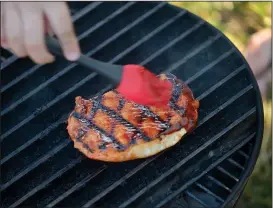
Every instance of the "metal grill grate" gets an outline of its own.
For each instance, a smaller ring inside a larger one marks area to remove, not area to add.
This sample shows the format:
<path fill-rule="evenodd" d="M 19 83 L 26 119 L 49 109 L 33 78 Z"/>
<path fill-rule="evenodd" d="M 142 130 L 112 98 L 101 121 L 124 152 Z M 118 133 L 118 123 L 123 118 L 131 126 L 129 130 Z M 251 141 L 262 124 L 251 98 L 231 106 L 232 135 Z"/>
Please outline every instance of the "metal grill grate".
<path fill-rule="evenodd" d="M 12 56 L 14 55 L 9 51 L 5 49 L 1 48 L 1 54 L 0 58 L 1 64 L 1 71 L 2 69 L 3 68 L 16 60 L 17 60 L 17 57 L 16 56 Z"/>
<path fill-rule="evenodd" d="M 227 153 L 220 159 L 208 168 L 206 174 L 202 174 L 193 180 L 187 183 L 180 187 L 176 190 L 169 196 L 154 207 L 164 207 L 162 206 L 171 207 L 202 207 L 200 208 L 209 207 L 221 207 L 227 198 L 232 192 L 234 185 L 239 182 L 242 175 L 243 174 L 248 163 L 249 155 L 251 151 L 248 147 L 248 142 L 252 143 L 256 134 L 253 134 L 245 138 L 244 142 L 243 142 L 236 146 L 239 150 L 235 151 L 233 150 Z M 210 154 L 213 155 L 212 151 Z M 225 180 L 222 178 L 225 177 Z M 222 182 L 225 181 L 225 184 Z"/>
<path fill-rule="evenodd" d="M 133 63 L 143 64 L 155 73 L 166 71 L 173 73 L 186 82 L 200 101 L 199 123 L 194 132 L 187 136 L 175 147 L 148 159 L 116 164 L 88 160 L 75 150 L 66 132 L 66 118 L 74 106 L 74 99 L 77 94 L 88 98 L 112 88 L 106 79 L 79 66 L 57 58 L 56 62 L 46 65 L 35 65 L 28 59 L 19 60 L 14 56 L 3 61 L 1 68 L 2 77 L 1 102 L 2 133 L 1 138 L 1 194 L 3 207 L 29 206 L 48 207 L 64 206 L 75 207 L 145 207 L 160 207 L 167 204 L 182 193 L 204 204 L 208 203 L 194 194 L 198 187 L 216 199 L 215 204 L 221 204 L 231 193 L 233 187 L 229 187 L 223 195 L 214 192 L 215 188 L 205 184 L 205 177 L 215 182 L 221 189 L 225 189 L 225 178 L 218 178 L 213 174 L 216 170 L 218 175 L 229 177 L 235 187 L 240 180 L 241 174 L 233 176 L 224 159 L 228 157 L 252 139 L 258 148 L 261 134 L 256 127 L 261 125 L 261 107 L 257 97 L 257 86 L 248 67 L 235 49 L 221 34 L 206 23 L 184 10 L 178 10 L 164 2 L 148 2 L 144 3 L 130 2 L 84 2 L 80 3 L 71 3 L 73 19 L 83 53 L 100 60 L 118 64 Z M 238 158 L 231 156 L 228 163 L 245 173 L 246 163 L 240 163 Z M 254 153 L 240 151 L 234 153 L 245 159 Z"/>
<path fill-rule="evenodd" d="M 6 60 L 12 56 L 12 53 L 7 50 L 3 49 L 1 49 L 1 62 L 5 61 Z"/>

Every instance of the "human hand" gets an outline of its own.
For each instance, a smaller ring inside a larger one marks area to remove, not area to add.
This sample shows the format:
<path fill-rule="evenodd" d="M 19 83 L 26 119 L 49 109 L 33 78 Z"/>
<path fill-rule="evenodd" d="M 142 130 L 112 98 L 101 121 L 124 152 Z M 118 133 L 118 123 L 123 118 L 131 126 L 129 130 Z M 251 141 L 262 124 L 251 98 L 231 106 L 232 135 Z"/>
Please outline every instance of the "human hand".
<path fill-rule="evenodd" d="M 1 2 L 1 46 L 10 50 L 19 57 L 24 57 L 29 56 L 35 63 L 42 64 L 49 63 L 54 61 L 54 57 L 48 50 L 45 44 L 45 36 L 51 29 L 57 36 L 61 44 L 65 56 L 68 60 L 73 61 L 77 59 L 80 55 L 79 45 L 76 37 L 67 5 L 65 2 Z"/>

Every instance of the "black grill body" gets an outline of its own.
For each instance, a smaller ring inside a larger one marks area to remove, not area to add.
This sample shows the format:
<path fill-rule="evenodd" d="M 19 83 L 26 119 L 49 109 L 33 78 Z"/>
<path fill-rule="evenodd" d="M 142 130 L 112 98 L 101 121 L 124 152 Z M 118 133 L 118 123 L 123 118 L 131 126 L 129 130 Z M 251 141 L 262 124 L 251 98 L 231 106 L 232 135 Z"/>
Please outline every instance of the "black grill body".
<path fill-rule="evenodd" d="M 178 9 L 164 2 L 70 2 L 74 23 L 83 53 L 106 62 L 121 64 L 135 63 L 144 65 L 155 73 L 171 72 L 187 83 L 200 103 L 198 127 L 183 139 L 179 144 L 153 157 L 121 163 L 106 163 L 87 159 L 73 147 L 66 130 L 66 118 L 74 107 L 74 97 L 79 95 L 88 98 L 112 88 L 108 80 L 76 64 L 72 64 L 60 58 L 48 65 L 35 65 L 28 59 L 18 59 L 7 51 L 1 49 L 1 109 L 1 207 L 156 207 L 220 207 L 233 206 L 242 190 L 254 166 L 260 149 L 263 125 L 263 112 L 259 90 L 254 77 L 248 65 L 242 56 L 229 40 L 220 32 L 204 21 L 185 10 Z"/>

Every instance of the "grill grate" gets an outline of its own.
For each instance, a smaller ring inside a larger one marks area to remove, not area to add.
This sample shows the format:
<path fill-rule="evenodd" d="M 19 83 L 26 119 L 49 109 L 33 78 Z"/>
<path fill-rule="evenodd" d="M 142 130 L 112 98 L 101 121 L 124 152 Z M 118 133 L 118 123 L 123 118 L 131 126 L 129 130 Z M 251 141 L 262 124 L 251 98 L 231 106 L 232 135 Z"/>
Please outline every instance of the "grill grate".
<path fill-rule="evenodd" d="M 239 153 L 245 150 L 249 142 L 253 142 L 255 134 L 249 136 L 233 150 L 229 152 L 220 159 L 216 163 L 212 165 L 212 168 L 208 168 L 207 172 L 204 176 L 200 175 L 199 178 L 194 180 L 196 182 L 189 182 L 190 186 L 188 188 L 186 184 L 175 191 L 167 198 L 154 207 L 160 207 L 164 206 L 169 207 L 173 207 L 179 201 L 187 201 L 185 207 L 220 207 L 231 193 L 232 189 L 234 183 L 240 181 L 238 179 L 230 174 L 225 175 L 230 180 L 234 180 L 227 184 L 223 184 L 219 178 L 219 176 L 223 176 L 223 171 L 219 172 L 219 167 L 223 166 L 226 167 L 221 169 L 225 172 L 232 172 L 236 174 L 239 179 L 244 172 L 245 167 L 248 163 L 248 158 L 242 158 Z M 248 153 L 243 153 L 246 155 L 252 153 L 249 150 Z M 233 161 L 239 161 L 235 164 L 229 161 Z M 238 165 L 241 167 L 238 169 Z"/>
<path fill-rule="evenodd" d="M 16 60 L 17 60 L 17 57 L 15 56 L 9 51 L 5 49 L 1 48 L 1 54 L 0 58 L 1 64 L 1 69 L 10 64 Z"/>
<path fill-rule="evenodd" d="M 1 62 L 6 60 L 12 56 L 12 53 L 7 50 L 3 49 L 1 49 Z"/>
<path fill-rule="evenodd" d="M 261 107 L 257 100 L 257 87 L 243 59 L 218 31 L 212 29 L 211 26 L 184 10 L 178 10 L 164 2 L 146 2 L 145 4 L 137 2 L 70 2 L 71 11 L 82 50 L 86 54 L 100 60 L 118 64 L 133 63 L 143 64 L 155 73 L 171 72 L 186 82 L 200 101 L 199 122 L 197 128 L 174 147 L 151 158 L 115 164 L 99 162 L 86 159 L 75 149 L 66 132 L 66 119 L 74 105 L 74 99 L 78 94 L 88 98 L 111 89 L 111 85 L 106 79 L 79 66 L 57 58 L 56 62 L 46 65 L 35 65 L 28 59 L 18 59 L 14 56 L 5 59 L 1 65 L 1 82 L 3 86 L 1 90 L 2 119 L 1 152 L 1 185 L 2 207 L 30 206 L 45 207 L 67 206 L 73 207 L 160 207 L 171 204 L 174 199 L 190 198 L 205 206 L 220 205 L 231 195 L 236 185 L 243 181 L 242 174 L 247 172 L 249 158 L 253 155 L 252 151 L 245 152 L 246 147 L 259 146 L 261 132 L 257 132 L 256 126 L 261 124 Z M 200 198 L 199 190 L 212 197 L 214 201 Z M 226 180 L 233 183 L 226 184 Z"/>

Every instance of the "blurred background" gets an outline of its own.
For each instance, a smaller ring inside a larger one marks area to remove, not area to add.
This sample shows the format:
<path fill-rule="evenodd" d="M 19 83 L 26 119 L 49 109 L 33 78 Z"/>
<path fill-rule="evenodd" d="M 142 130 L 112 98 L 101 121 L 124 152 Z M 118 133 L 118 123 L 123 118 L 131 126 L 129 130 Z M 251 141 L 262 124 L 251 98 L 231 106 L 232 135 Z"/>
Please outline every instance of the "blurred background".
<path fill-rule="evenodd" d="M 261 152 L 252 175 L 237 206 L 241 208 L 272 208 L 272 126 L 271 122 L 272 116 L 271 110 L 272 102 L 272 71 L 271 34 L 271 15 L 272 7 L 271 2 L 169 2 L 172 4 L 184 8 L 201 17 L 220 30 L 233 42 L 246 58 L 251 67 L 258 82 L 263 98 L 265 122 L 263 142 Z"/>

